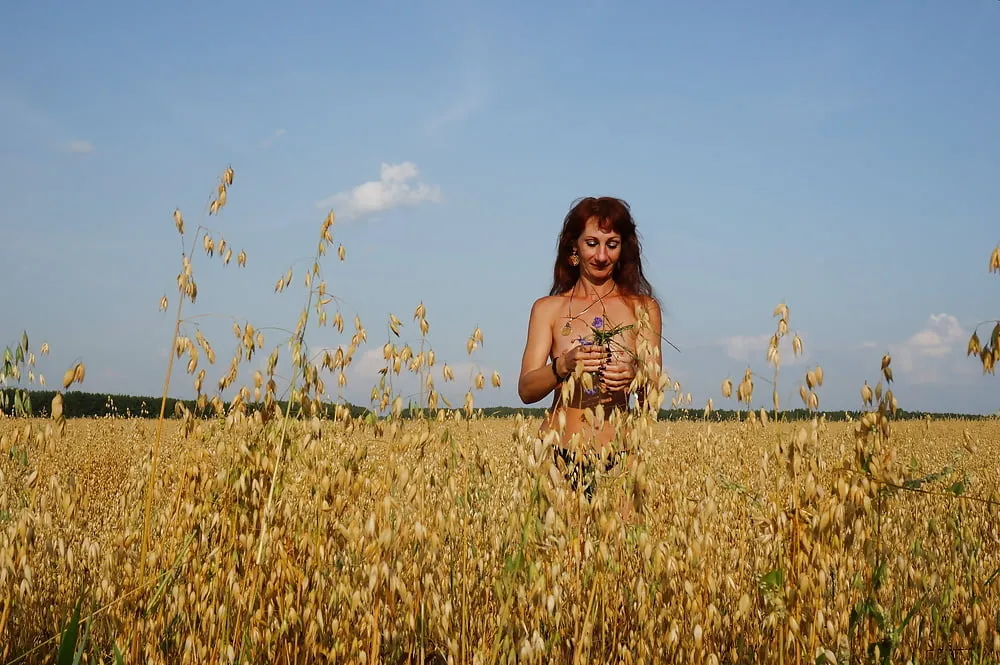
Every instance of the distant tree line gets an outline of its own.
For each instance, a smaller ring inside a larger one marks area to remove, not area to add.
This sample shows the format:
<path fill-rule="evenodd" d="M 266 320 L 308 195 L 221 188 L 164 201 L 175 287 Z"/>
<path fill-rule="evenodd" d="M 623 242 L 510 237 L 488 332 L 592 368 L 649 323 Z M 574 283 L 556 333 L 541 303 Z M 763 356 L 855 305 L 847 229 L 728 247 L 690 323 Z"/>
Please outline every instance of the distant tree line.
<path fill-rule="evenodd" d="M 158 418 L 162 398 L 157 397 L 68 391 L 63 396 L 63 411 L 67 418 L 133 417 Z M 746 418 L 747 410 L 714 410 L 706 417 L 702 409 L 664 409 L 659 412 L 659 419 L 669 421 L 698 421 L 723 422 Z M 900 420 L 925 419 L 965 419 L 976 420 L 995 417 L 991 415 L 913 411 L 900 409 L 895 416 Z M 493 417 L 512 417 L 519 414 L 525 417 L 543 417 L 546 409 L 541 407 L 498 407 L 481 407 L 483 415 Z M 28 392 L 31 412 L 34 416 L 47 416 L 55 390 L 33 390 Z M 827 421 L 837 422 L 861 418 L 863 411 L 821 411 Z M 779 418 L 788 421 L 810 420 L 815 414 L 803 408 L 780 411 Z M 176 418 L 176 406 L 179 401 L 190 411 L 197 412 L 195 401 L 167 398 L 165 417 Z M 430 415 L 430 410 L 412 407 L 403 410 L 402 418 Z M 345 403 L 353 418 L 370 413 L 371 408 Z M 13 402 L 13 388 L 0 391 L 8 395 L 8 405 Z M 335 404 L 329 404 L 325 413 L 329 417 L 333 416 Z M 249 402 L 246 408 L 251 412 L 260 406 Z M 279 401 L 280 408 L 284 411 L 288 403 Z M 768 416 L 773 419 L 774 413 L 768 410 Z M 13 415 L 9 407 L 5 415 Z M 210 406 L 208 416 L 213 412 Z"/>
<path fill-rule="evenodd" d="M 713 410 L 706 417 L 703 409 L 674 409 L 660 409 L 658 416 L 658 420 L 680 421 L 724 422 L 747 418 L 747 410 Z M 816 413 L 803 408 L 782 410 L 778 415 L 780 420 L 791 421 L 808 421 L 816 415 L 823 415 L 828 422 L 842 422 L 851 419 L 856 420 L 861 418 L 864 412 L 859 410 L 849 411 L 823 411 Z M 957 419 L 976 420 L 993 418 L 993 415 L 985 415 L 915 411 L 899 409 L 894 417 L 899 420 L 909 420 L 930 418 L 935 419 Z M 519 413 L 525 416 L 539 417 L 544 415 L 545 408 L 499 407 L 482 408 L 485 415 L 498 417 L 513 416 Z M 766 415 L 773 420 L 775 414 L 769 410 Z M 754 415 L 759 418 L 759 409 L 754 409 Z"/>
<path fill-rule="evenodd" d="M 63 412 L 67 418 L 135 417 L 155 419 L 159 416 L 162 398 L 158 397 L 115 394 L 106 394 L 71 391 L 63 394 Z M 30 413 L 35 417 L 48 415 L 55 392 L 50 390 L 33 390 L 28 393 L 30 401 Z M 176 418 L 178 402 L 192 412 L 197 412 L 196 401 L 167 398 L 164 415 L 168 418 Z M 363 415 L 371 410 L 366 408 L 347 404 L 352 416 Z M 249 412 L 259 408 L 259 404 L 249 403 L 245 405 Z M 329 404 L 326 415 L 333 417 L 335 405 Z M 6 389 L 0 392 L 7 393 L 12 401 L 14 390 Z M 287 405 L 286 401 L 278 401 L 279 407 L 284 411 Z M 214 409 L 209 405 L 207 415 L 214 413 Z M 7 409 L 6 415 L 12 415 L 12 409 Z M 226 402 L 224 406 L 228 410 L 230 403 Z"/>

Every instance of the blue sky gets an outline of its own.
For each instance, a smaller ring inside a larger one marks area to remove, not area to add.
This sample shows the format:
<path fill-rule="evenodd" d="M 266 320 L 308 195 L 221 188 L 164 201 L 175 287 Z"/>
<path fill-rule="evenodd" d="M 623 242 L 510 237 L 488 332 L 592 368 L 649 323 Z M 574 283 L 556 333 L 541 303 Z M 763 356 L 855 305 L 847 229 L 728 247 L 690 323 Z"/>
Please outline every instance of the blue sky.
<path fill-rule="evenodd" d="M 0 260 L 8 287 L 0 298 L 0 342 L 15 343 L 23 329 L 53 350 L 39 365 L 54 380 L 77 358 L 88 364 L 85 391 L 159 394 L 173 325 L 157 308 L 162 294 L 174 299 L 181 247 L 170 214 L 179 206 L 192 230 L 201 220 L 219 173 L 231 163 L 237 175 L 223 216 L 209 221 L 249 257 L 242 271 L 197 253 L 198 303 L 188 314 L 219 314 L 198 320 L 220 356 L 210 378 L 224 372 L 233 348 L 232 319 L 292 329 L 304 299 L 299 262 L 295 290 L 275 295 L 272 287 L 291 263 L 313 253 L 320 224 L 331 206 L 339 214 L 333 235 L 347 250 L 347 262 L 326 259 L 327 282 L 369 329 L 349 375 L 348 398 L 366 404 L 392 311 L 415 339 L 412 311 L 423 300 L 437 357 L 468 372 L 465 338 L 480 325 L 486 344 L 471 359 L 504 380 L 476 397 L 479 405 L 517 404 L 516 383 L 531 302 L 548 291 L 556 236 L 569 204 L 579 196 L 612 194 L 630 201 L 643 239 L 647 273 L 663 302 L 665 334 L 682 352 L 665 347 L 665 364 L 699 409 L 709 397 L 721 408 L 720 382 L 750 366 L 770 376 L 764 354 L 775 304 L 786 301 L 807 353 L 794 361 L 786 350 L 779 386 L 785 407 L 798 406 L 797 387 L 808 367 L 824 367 L 821 409 L 858 408 L 860 384 L 877 380 L 881 354 L 893 352 L 897 397 L 902 408 L 980 413 L 1000 409 L 999 384 L 963 351 L 974 323 L 1000 315 L 1000 282 L 986 270 L 1000 220 L 1000 85 L 1000 3 L 995 0 L 847 2 L 403 3 L 57 3 L 41 1 L 0 7 L 0 231 Z M 346 343 L 327 328 L 310 334 L 313 348 Z M 190 395 L 190 376 L 175 372 L 173 395 Z M 444 394 L 460 398 L 465 386 L 453 384 Z M 770 404 L 763 382 L 756 402 Z M 283 338 L 269 332 L 268 349 Z"/>

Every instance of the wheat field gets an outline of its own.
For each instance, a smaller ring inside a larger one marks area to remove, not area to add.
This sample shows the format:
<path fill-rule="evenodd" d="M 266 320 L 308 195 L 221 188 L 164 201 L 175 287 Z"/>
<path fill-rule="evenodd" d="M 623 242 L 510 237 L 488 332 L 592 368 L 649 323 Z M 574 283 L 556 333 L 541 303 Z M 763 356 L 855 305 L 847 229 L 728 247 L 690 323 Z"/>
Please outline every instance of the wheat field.
<path fill-rule="evenodd" d="M 1000 562 L 998 506 L 969 497 L 997 500 L 998 425 L 991 421 L 899 422 L 879 460 L 880 476 L 910 490 L 890 488 L 859 469 L 852 423 L 657 422 L 634 468 L 621 478 L 602 478 L 591 505 L 553 479 L 532 422 L 518 418 L 403 423 L 396 432 L 377 432 L 361 422 L 324 423 L 320 436 L 290 446 L 262 556 L 257 562 L 260 517 L 276 455 L 265 428 L 209 423 L 198 437 L 185 437 L 178 422 L 167 425 L 154 489 L 148 579 L 143 585 L 138 567 L 152 423 L 146 419 L 70 419 L 61 438 L 19 440 L 29 463 L 10 454 L 0 460 L 0 595 L 3 662 L 51 661 L 78 598 L 86 632 L 85 663 L 120 657 L 122 662 L 636 662 L 873 662 L 875 644 L 890 662 L 996 662 L 1000 649 Z M 7 441 L 46 422 L 6 419 L 0 429 Z M 786 447 L 802 442 L 796 477 L 788 473 Z M 629 497 L 641 511 L 620 519 L 616 499 Z M 793 487 L 801 488 L 798 521 L 789 512 Z M 942 476 L 919 485 L 911 481 L 936 473 Z"/>

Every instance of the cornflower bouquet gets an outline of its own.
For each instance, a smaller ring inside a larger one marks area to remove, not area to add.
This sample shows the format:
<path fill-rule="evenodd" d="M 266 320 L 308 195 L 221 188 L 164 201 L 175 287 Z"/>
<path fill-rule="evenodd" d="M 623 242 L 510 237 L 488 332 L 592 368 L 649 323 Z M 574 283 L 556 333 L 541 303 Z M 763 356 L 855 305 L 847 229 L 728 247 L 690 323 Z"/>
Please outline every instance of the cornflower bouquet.
<path fill-rule="evenodd" d="M 614 340 L 618 335 L 634 327 L 634 324 L 620 325 L 610 329 L 604 329 L 604 319 L 598 316 L 593 319 L 591 326 L 592 334 L 590 340 L 594 343 L 610 348 L 611 343 L 614 342 L 623 349 L 631 353 L 625 346 Z"/>

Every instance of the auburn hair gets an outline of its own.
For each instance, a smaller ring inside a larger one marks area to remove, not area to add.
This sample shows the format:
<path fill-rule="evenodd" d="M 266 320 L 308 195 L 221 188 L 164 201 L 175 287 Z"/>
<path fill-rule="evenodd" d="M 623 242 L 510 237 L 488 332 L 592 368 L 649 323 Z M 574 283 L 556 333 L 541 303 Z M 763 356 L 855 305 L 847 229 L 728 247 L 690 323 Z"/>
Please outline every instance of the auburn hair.
<path fill-rule="evenodd" d="M 580 276 L 580 267 L 571 265 L 568 260 L 589 219 L 595 219 L 601 231 L 618 233 L 621 238 L 621 251 L 613 271 L 613 278 L 621 293 L 627 297 L 645 296 L 656 299 L 652 286 L 644 275 L 641 258 L 641 243 L 629 205 L 622 199 L 611 197 L 585 197 L 574 202 L 564 220 L 557 244 L 556 258 L 553 270 L 553 282 L 549 295 L 557 295 L 571 290 Z"/>

